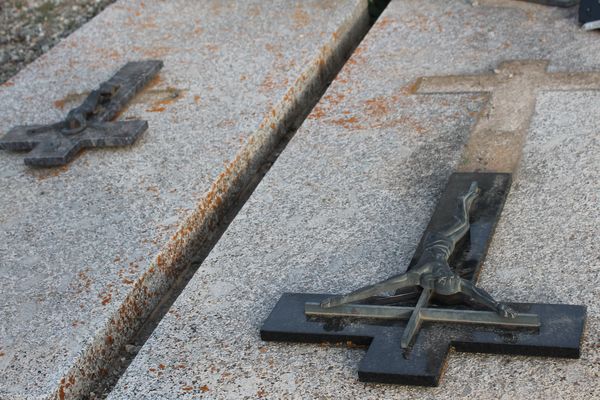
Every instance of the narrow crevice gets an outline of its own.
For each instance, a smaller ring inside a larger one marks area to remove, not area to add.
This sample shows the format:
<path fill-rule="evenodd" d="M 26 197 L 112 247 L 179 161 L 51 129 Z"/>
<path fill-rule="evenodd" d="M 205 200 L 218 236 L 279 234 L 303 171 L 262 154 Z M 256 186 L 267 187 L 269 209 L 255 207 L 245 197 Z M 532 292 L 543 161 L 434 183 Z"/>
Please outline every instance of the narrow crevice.
<path fill-rule="evenodd" d="M 253 147 L 248 145 L 241 151 L 227 169 L 231 177 L 219 177 L 227 183 L 216 181 L 207 197 L 214 193 L 218 193 L 218 208 L 209 222 L 201 222 L 204 226 L 195 228 L 199 231 L 196 236 L 185 243 L 186 249 L 175 257 L 179 266 L 175 270 L 175 277 L 160 295 L 160 299 L 145 319 L 125 341 L 120 343 L 110 351 L 106 351 L 107 355 L 95 364 L 95 368 L 101 371 L 109 371 L 89 380 L 87 387 L 80 387 L 79 393 L 72 393 L 75 398 L 106 398 L 136 356 L 137 352 L 144 344 L 166 314 L 225 231 L 292 138 L 297 130 L 319 101 L 335 78 L 388 4 L 390 0 L 368 0 L 368 9 L 363 9 L 360 15 L 354 17 L 345 33 L 325 59 L 315 63 L 318 67 L 308 73 L 313 75 L 312 80 L 297 91 L 294 103 L 285 107 L 274 107 L 277 112 L 275 129 L 267 130 L 262 126 L 271 126 L 272 119 L 266 118 L 255 135 L 262 144 Z M 74 366 L 70 372 L 71 376 L 84 367 Z M 261 128 L 264 132 L 261 140 Z M 210 217 L 203 217 L 207 221 Z"/>

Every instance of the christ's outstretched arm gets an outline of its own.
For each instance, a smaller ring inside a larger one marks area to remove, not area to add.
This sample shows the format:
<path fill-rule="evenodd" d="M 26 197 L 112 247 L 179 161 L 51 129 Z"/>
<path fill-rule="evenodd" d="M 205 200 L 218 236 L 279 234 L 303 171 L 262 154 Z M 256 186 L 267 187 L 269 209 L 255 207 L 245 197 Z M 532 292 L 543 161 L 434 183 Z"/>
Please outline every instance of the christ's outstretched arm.
<path fill-rule="evenodd" d="M 419 285 L 420 277 L 421 275 L 409 272 L 408 273 L 396 276 L 376 284 L 364 287 L 348 294 L 329 298 L 326 299 L 321 302 L 321 307 L 326 308 L 333 307 L 369 298 L 382 293 Z"/>
<path fill-rule="evenodd" d="M 472 302 L 486 307 L 495 311 L 503 317 L 511 318 L 515 318 L 515 313 L 511 308 L 504 304 L 500 303 L 493 299 L 493 297 L 483 289 L 476 286 L 471 282 L 463 279 L 461 279 L 461 293 L 470 298 Z"/>

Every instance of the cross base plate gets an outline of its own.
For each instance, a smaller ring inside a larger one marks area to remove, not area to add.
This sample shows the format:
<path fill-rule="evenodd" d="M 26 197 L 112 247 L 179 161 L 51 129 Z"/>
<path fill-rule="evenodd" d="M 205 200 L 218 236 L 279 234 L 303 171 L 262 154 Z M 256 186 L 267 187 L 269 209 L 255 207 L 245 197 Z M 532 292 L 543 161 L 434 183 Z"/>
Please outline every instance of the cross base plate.
<path fill-rule="evenodd" d="M 586 310 L 584 306 L 572 305 L 532 304 L 515 303 L 510 305 L 519 313 L 538 314 L 540 321 L 540 328 L 506 328 L 430 322 L 425 322 L 411 349 L 405 352 L 401 347 L 400 342 L 406 321 L 339 317 L 309 317 L 305 315 L 305 303 L 318 302 L 333 295 L 323 294 L 286 293 L 280 299 L 261 329 L 261 338 L 266 341 L 282 341 L 316 343 L 324 342 L 335 343 L 350 341 L 354 344 L 370 346 L 359 366 L 358 374 L 361 381 L 429 386 L 437 386 L 450 346 L 461 352 L 471 352 L 576 358 L 580 357 L 580 344 L 583 332 Z"/>

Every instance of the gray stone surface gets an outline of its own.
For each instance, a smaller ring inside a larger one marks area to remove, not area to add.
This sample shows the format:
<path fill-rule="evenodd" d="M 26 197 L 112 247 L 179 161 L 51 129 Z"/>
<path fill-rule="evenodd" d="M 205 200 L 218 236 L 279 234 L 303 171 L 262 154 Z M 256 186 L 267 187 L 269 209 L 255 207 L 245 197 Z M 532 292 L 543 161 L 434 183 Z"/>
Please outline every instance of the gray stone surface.
<path fill-rule="evenodd" d="M 0 357 L 0 398 L 68 397 L 85 393 L 90 383 L 107 375 L 105 360 L 119 346 L 125 344 L 139 323 L 170 284 L 186 258 L 190 243 L 201 243 L 218 219 L 221 203 L 234 186 L 244 184 L 244 172 L 269 152 L 276 137 L 287 130 L 285 118 L 297 113 L 310 94 L 322 86 L 324 73 L 350 38 L 367 28 L 366 0 L 312 1 L 153 1 L 121 0 L 114 4 L 0 88 L 0 133 L 17 124 L 48 123 L 61 119 L 67 111 L 129 60 L 159 58 L 165 65 L 158 80 L 137 97 L 121 117 L 147 120 L 150 127 L 133 147 L 87 151 L 66 167 L 57 169 L 33 169 L 23 165 L 22 154 L 0 153 Z"/>
<path fill-rule="evenodd" d="M 452 398 L 526 399 L 543 398 L 595 398 L 600 396 L 598 381 L 600 370 L 600 269 L 598 235 L 599 189 L 597 173 L 600 162 L 596 110 L 600 95 L 597 91 L 547 92 L 539 95 L 524 151 L 524 155 L 479 282 L 497 298 L 509 301 L 571 303 L 587 305 L 589 319 L 580 360 L 572 360 L 451 353 L 440 388 L 417 388 L 359 383 L 355 372 L 363 350 L 345 347 L 260 342 L 258 330 L 282 292 L 344 292 L 404 271 L 447 178 L 456 165 L 478 111 L 484 106 L 485 97 L 477 94 L 411 95 L 411 85 L 420 76 L 489 72 L 504 59 L 550 59 L 550 70 L 600 70 L 600 44 L 596 34 L 578 31 L 574 10 L 559 10 L 521 2 L 479 1 L 476 7 L 464 1 L 406 0 L 392 2 L 249 200 L 118 383 L 110 399 L 227 398 L 409 399 Z"/>

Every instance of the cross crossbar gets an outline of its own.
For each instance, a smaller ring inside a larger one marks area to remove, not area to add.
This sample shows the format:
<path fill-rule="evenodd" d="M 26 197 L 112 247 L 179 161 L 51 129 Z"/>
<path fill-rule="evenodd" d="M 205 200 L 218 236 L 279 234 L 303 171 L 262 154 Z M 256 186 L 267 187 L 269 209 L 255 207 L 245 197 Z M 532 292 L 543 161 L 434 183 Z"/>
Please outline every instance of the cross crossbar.
<path fill-rule="evenodd" d="M 489 325 L 507 328 L 540 328 L 540 319 L 537 314 L 517 313 L 514 318 L 503 318 L 496 313 L 489 311 L 467 310 L 440 308 L 421 308 L 420 316 L 423 321 L 445 323 L 473 324 L 478 325 Z M 375 305 L 351 304 L 328 308 L 322 308 L 318 302 L 306 302 L 305 307 L 305 315 L 312 317 L 345 317 L 368 318 L 383 320 L 409 320 L 416 307 Z"/>

